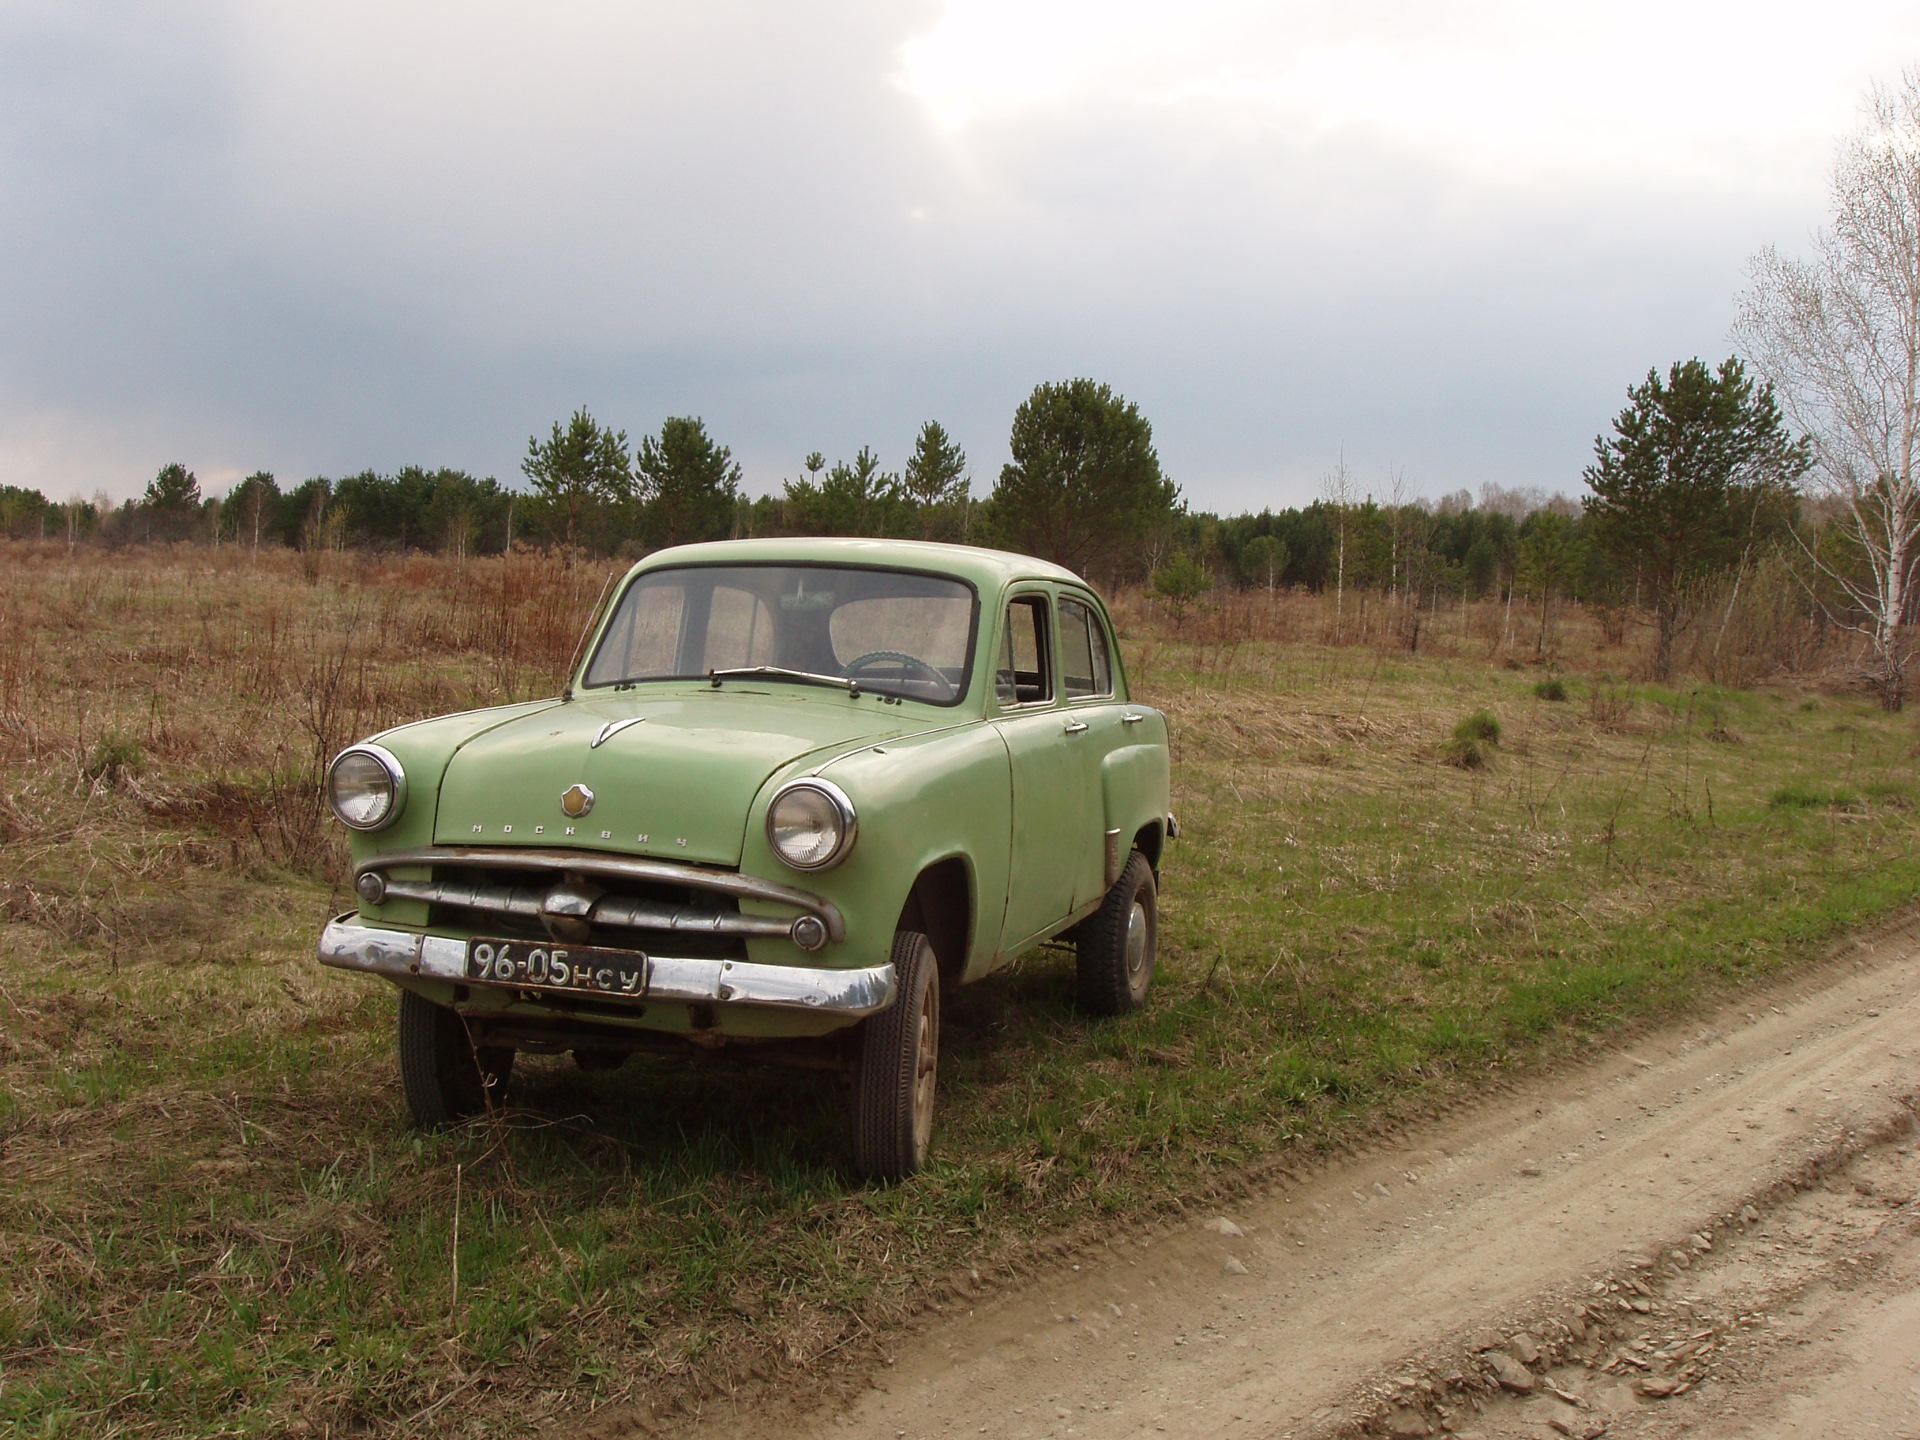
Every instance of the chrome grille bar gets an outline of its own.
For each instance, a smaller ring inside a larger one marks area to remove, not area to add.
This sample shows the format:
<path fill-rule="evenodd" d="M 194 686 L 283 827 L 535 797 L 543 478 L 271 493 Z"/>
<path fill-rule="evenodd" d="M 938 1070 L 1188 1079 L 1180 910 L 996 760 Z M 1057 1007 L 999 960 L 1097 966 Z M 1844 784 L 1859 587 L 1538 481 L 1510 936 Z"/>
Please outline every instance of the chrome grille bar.
<path fill-rule="evenodd" d="M 578 917 L 593 924 L 686 933 L 791 938 L 794 920 L 691 909 L 605 895 Z M 552 914 L 576 918 L 576 912 L 548 906 L 548 892 L 522 887 L 491 887 L 461 881 L 383 879 L 385 898 L 534 918 Z"/>
<path fill-rule="evenodd" d="M 388 877 L 392 868 L 449 866 L 478 869 L 535 870 L 561 875 L 575 873 L 604 881 L 666 884 L 793 907 L 819 919 L 831 941 L 844 941 L 846 933 L 845 919 L 835 904 L 809 891 L 752 876 L 665 861 L 564 849 L 515 849 L 500 847 L 434 846 L 390 851 L 368 857 L 357 865 L 354 878 L 371 871 L 381 872 L 392 894 L 399 894 L 397 886 L 439 882 L 400 881 Z M 723 933 L 786 934 L 787 922 L 771 921 L 777 928 L 770 931 L 736 931 Z M 534 914 L 538 914 L 539 893 L 517 888 L 536 897 Z M 730 917 L 745 922 L 756 917 Z M 438 903 L 458 904 L 449 898 Z"/>

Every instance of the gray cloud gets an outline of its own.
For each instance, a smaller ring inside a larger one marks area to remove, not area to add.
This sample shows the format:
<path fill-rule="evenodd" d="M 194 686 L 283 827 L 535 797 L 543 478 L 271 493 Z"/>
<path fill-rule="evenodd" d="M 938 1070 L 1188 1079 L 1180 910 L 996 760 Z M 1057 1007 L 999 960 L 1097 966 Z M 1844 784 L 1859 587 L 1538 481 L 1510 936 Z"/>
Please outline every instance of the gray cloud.
<path fill-rule="evenodd" d="M 1230 98 L 1091 95 L 944 127 L 901 82 L 900 46 L 938 19 L 937 5 L 843 4 L 168 6 L 15 3 L 0 16 L 0 482 L 129 494 L 173 457 L 216 479 L 264 465 L 289 478 L 426 461 L 514 478 L 527 436 L 580 403 L 636 434 L 672 413 L 699 413 L 744 460 L 755 488 L 774 488 L 809 448 L 843 455 L 868 442 L 897 464 L 921 419 L 938 416 L 969 447 L 982 488 L 998 466 L 1012 409 L 1037 380 L 1091 373 L 1136 399 L 1154 422 L 1164 461 L 1196 505 L 1230 508 L 1303 500 L 1341 451 L 1376 486 L 1399 463 L 1429 492 L 1489 480 L 1572 487 L 1596 433 L 1646 367 L 1691 354 L 1720 355 L 1743 258 L 1767 240 L 1792 241 L 1819 217 L 1823 145 L 1731 158 L 1721 182 L 1663 167 L 1574 166 L 1506 178 L 1359 122 L 1310 127 Z"/>

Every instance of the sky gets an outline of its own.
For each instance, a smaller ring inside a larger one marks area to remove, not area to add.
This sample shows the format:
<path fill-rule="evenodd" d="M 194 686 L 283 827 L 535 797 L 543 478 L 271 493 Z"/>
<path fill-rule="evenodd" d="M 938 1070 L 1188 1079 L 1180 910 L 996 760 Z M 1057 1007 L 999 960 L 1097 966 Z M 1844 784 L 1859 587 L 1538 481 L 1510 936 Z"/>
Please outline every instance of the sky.
<path fill-rule="evenodd" d="M 517 483 L 529 440 L 581 406 L 636 440 L 670 415 L 697 414 L 742 463 L 749 493 L 775 492 L 810 450 L 847 458 L 865 444 L 898 469 L 923 421 L 937 418 L 967 450 L 978 494 L 998 476 L 1014 409 L 1038 382 L 1090 375 L 1139 405 L 1188 504 L 1221 513 L 1308 502 L 1343 461 L 1362 490 L 1436 495 L 1488 483 L 1576 492 L 1594 441 L 1650 366 L 1722 356 L 1748 258 L 1770 242 L 1794 254 L 1824 217 L 1826 173 L 1869 85 L 1920 59 L 1920 6 L 1831 0 L 1818 24 L 1805 4 L 1611 0 L 1605 4 L 1080 0 L 778 0 L 298 3 L 9 0 L 0 7 L 0 483 L 124 499 L 177 459 L 213 494 L 257 468 L 282 479 L 447 464 Z"/>

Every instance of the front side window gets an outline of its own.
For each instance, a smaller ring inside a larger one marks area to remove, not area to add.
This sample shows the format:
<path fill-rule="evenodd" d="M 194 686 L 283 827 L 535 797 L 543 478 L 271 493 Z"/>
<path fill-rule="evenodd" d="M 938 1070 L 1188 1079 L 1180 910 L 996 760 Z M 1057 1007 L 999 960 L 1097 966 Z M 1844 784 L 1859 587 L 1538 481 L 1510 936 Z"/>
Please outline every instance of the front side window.
<path fill-rule="evenodd" d="M 996 697 L 1003 706 L 1045 703 L 1053 695 L 1047 596 L 1037 594 L 1019 596 L 1010 601 L 1004 620 L 995 674 Z"/>
<path fill-rule="evenodd" d="M 1110 660 L 1104 629 L 1091 607 L 1080 601 L 1062 597 L 1059 607 L 1063 691 L 1068 699 L 1110 696 L 1113 692 Z"/>
<path fill-rule="evenodd" d="M 648 680 L 703 678 L 714 672 L 767 668 L 820 679 L 854 681 L 859 688 L 944 705 L 957 704 L 967 689 L 977 612 L 973 588 L 954 578 L 905 571 L 810 565 L 679 566 L 641 574 L 625 590 L 585 671 L 585 688 L 626 685 Z"/>

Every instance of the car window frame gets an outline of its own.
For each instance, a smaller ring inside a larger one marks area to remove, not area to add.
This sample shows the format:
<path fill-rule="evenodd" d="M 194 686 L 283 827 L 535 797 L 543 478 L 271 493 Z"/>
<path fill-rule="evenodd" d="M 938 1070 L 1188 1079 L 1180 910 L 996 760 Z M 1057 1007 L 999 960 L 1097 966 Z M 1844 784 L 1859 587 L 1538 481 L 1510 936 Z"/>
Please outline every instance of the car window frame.
<path fill-rule="evenodd" d="M 712 560 L 686 561 L 639 568 L 630 573 L 607 606 L 605 616 L 591 637 L 573 677 L 573 693 L 617 693 L 640 685 L 705 683 L 706 675 L 651 676 L 589 685 L 585 680 L 632 587 L 652 577 L 679 570 L 750 569 L 814 569 L 896 574 L 936 579 L 962 586 L 971 598 L 966 647 L 969 662 L 962 672 L 964 679 L 952 699 L 943 701 L 876 691 L 903 703 L 928 705 L 944 710 L 957 709 L 966 703 L 981 666 L 981 632 L 982 600 L 979 585 L 964 576 L 947 571 L 906 565 L 833 560 L 756 558 L 717 562 Z M 684 607 L 679 623 L 683 629 L 688 621 Z M 989 691 L 992 660 L 987 659 Z"/>
<path fill-rule="evenodd" d="M 1044 585 L 1030 584 L 1009 589 L 1001 607 L 999 633 L 1001 638 L 1007 637 L 1013 606 L 1036 599 L 1045 606 L 1044 620 L 1037 632 L 1043 649 L 1041 672 L 1047 683 L 1047 695 L 1041 699 L 1025 701 L 1001 699 L 994 678 L 998 672 L 998 639 L 995 652 L 988 662 L 988 690 L 998 711 L 1004 714 L 1029 713 L 1055 707 L 1061 702 L 1057 663 L 1058 641 L 1056 596 Z"/>

